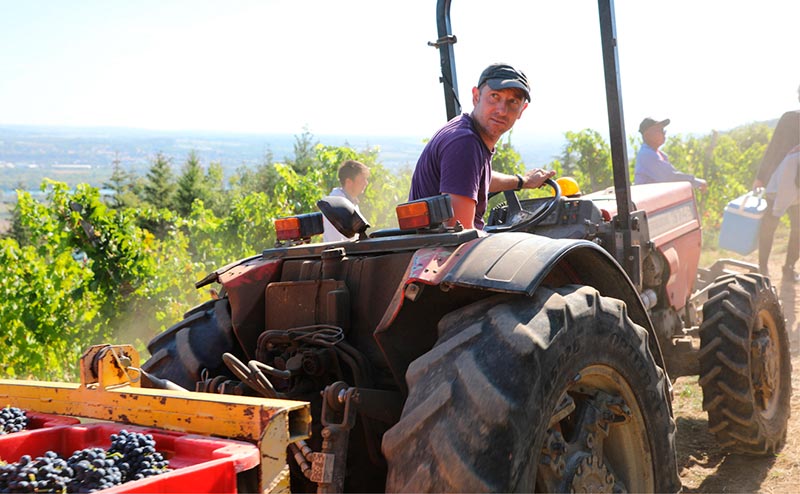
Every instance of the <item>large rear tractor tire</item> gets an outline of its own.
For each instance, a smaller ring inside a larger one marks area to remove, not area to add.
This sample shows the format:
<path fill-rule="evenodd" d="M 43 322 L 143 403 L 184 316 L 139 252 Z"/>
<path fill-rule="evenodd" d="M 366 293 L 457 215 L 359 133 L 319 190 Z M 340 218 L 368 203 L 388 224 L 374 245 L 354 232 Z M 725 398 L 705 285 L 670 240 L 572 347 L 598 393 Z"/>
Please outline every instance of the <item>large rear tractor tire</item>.
<path fill-rule="evenodd" d="M 451 313 L 439 323 L 439 340 L 431 350 L 410 364 L 406 377 L 410 391 L 400 421 L 384 435 L 382 448 L 388 462 L 387 491 L 466 492 L 676 492 L 680 490 L 675 451 L 675 425 L 668 400 L 666 378 L 648 350 L 648 333 L 630 320 L 623 302 L 601 296 L 593 287 L 571 285 L 554 290 L 541 287 L 532 298 L 501 295 L 484 300 Z"/>
<path fill-rule="evenodd" d="M 196 383 L 201 380 L 202 369 L 207 369 L 211 376 L 230 374 L 221 357 L 225 352 L 240 353 L 235 350 L 237 346 L 230 319 L 229 303 L 227 298 L 211 300 L 187 312 L 184 319 L 152 339 L 147 346 L 151 356 L 141 367 L 148 373 L 162 379 L 166 379 L 189 390 L 195 390 Z"/>
<path fill-rule="evenodd" d="M 703 322 L 700 328 L 701 348 L 699 355 L 700 369 L 700 384 L 703 390 L 703 408 L 707 411 L 709 429 L 716 437 L 722 447 L 728 450 L 753 455 L 768 455 L 776 453 L 785 443 L 790 409 L 791 387 L 791 366 L 788 337 L 778 297 L 767 278 L 752 273 L 721 277 L 709 290 L 709 300 L 703 305 Z"/>

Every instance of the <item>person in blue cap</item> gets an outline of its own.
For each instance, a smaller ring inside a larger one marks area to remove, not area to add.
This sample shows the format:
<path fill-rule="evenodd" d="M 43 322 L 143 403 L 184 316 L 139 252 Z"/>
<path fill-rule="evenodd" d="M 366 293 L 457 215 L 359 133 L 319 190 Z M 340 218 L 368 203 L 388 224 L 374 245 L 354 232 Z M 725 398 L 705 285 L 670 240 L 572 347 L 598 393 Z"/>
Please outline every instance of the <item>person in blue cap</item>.
<path fill-rule="evenodd" d="M 697 178 L 690 174 L 678 171 L 670 162 L 667 155 L 659 149 L 666 142 L 666 132 L 665 127 L 670 123 L 669 119 L 659 121 L 649 117 L 643 120 L 639 127 L 639 131 L 642 135 L 643 141 L 636 158 L 634 174 L 634 184 L 687 181 L 704 193 L 707 189 L 707 184 L 705 180 Z"/>

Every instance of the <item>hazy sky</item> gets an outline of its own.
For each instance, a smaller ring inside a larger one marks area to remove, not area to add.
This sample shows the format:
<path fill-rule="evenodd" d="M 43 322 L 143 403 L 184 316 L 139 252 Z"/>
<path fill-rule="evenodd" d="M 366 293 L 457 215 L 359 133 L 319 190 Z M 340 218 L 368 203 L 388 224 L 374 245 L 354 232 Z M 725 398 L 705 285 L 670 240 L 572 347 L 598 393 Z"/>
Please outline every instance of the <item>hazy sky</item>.
<path fill-rule="evenodd" d="M 0 0 L 0 124 L 40 124 L 78 126 L 114 126 L 152 129 L 299 134 L 305 125 L 313 134 L 429 136 L 445 119 L 437 50 L 425 44 L 436 39 L 435 0 L 367 1 L 173 0 Z M 632 135 L 643 117 L 672 118 L 671 133 L 705 132 L 778 117 L 785 110 L 798 108 L 797 90 L 800 83 L 800 0 L 670 0 L 616 0 L 616 14 L 626 132 Z M 526 71 L 533 87 L 533 101 L 515 128 L 515 135 L 549 136 L 589 127 L 608 133 L 596 1 L 452 0 L 452 18 L 460 95 L 465 111 L 472 110 L 470 91 L 482 69 L 491 62 L 507 61 Z"/>

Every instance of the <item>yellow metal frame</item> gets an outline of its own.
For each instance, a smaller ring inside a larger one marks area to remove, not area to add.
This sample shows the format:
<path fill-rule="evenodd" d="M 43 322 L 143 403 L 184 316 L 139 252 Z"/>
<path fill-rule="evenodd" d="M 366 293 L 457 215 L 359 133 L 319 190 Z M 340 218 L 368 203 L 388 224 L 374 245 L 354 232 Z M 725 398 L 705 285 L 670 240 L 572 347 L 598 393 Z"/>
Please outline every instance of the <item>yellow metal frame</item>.
<path fill-rule="evenodd" d="M 289 491 L 286 451 L 288 444 L 309 437 L 311 420 L 310 405 L 306 402 L 194 392 L 173 391 L 139 387 L 139 355 L 132 346 L 99 345 L 88 349 L 81 358 L 81 384 L 40 381 L 0 380 L 0 404 L 38 412 L 74 416 L 196 434 L 209 435 L 255 442 L 261 451 L 260 484 L 262 492 Z"/>

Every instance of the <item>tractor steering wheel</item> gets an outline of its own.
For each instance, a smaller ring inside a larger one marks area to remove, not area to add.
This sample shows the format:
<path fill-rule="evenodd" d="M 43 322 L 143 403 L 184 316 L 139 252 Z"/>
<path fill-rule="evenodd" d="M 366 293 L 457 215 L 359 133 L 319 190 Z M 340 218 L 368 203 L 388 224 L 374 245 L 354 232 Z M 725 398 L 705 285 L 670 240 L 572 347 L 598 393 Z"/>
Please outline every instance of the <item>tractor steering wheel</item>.
<path fill-rule="evenodd" d="M 507 203 L 506 224 L 492 229 L 492 231 L 517 231 L 526 229 L 536 225 L 546 218 L 557 206 L 561 197 L 561 190 L 559 184 L 555 181 L 551 179 L 547 179 L 544 183 L 553 189 L 555 195 L 551 199 L 541 206 L 535 211 L 530 211 L 523 209 L 519 198 L 514 190 L 507 190 L 503 192 Z"/>

